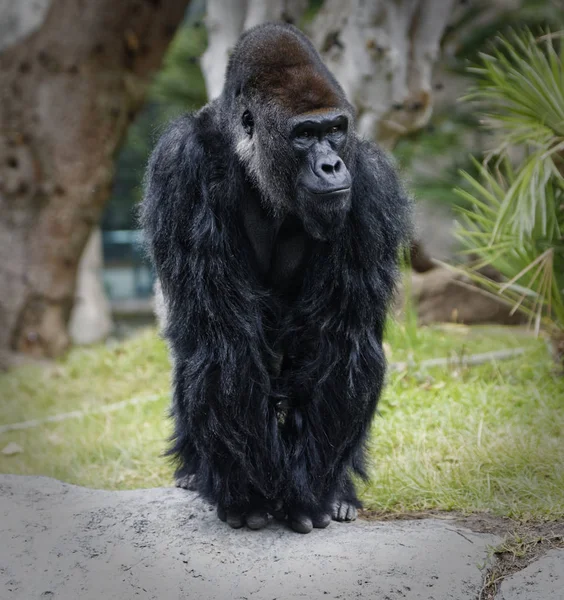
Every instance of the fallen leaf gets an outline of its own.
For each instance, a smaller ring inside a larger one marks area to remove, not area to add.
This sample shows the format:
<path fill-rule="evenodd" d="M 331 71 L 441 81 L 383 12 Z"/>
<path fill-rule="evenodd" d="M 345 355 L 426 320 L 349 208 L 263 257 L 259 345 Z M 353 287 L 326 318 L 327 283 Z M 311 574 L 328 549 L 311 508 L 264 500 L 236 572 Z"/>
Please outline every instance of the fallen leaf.
<path fill-rule="evenodd" d="M 64 439 L 58 434 L 54 432 L 52 432 L 46 435 L 46 439 L 51 443 L 55 445 L 61 445 L 64 441 Z"/>
<path fill-rule="evenodd" d="M 2 453 L 3 454 L 7 456 L 10 456 L 21 453 L 24 451 L 22 447 L 16 443 L 12 442 L 3 448 Z"/>

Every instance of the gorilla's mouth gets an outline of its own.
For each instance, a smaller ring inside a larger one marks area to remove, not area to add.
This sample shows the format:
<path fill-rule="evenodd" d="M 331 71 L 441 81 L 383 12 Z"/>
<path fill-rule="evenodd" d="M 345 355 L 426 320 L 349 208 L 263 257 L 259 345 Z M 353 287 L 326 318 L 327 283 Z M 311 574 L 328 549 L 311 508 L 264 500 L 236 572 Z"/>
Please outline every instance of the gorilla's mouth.
<path fill-rule="evenodd" d="M 317 196 L 334 197 L 350 192 L 351 188 L 350 186 L 342 187 L 342 188 L 326 190 L 311 190 L 311 193 Z"/>
<path fill-rule="evenodd" d="M 310 202 L 314 204 L 315 209 L 323 211 L 346 210 L 350 205 L 351 186 L 337 189 L 333 189 L 325 191 L 320 190 L 311 192 Z"/>

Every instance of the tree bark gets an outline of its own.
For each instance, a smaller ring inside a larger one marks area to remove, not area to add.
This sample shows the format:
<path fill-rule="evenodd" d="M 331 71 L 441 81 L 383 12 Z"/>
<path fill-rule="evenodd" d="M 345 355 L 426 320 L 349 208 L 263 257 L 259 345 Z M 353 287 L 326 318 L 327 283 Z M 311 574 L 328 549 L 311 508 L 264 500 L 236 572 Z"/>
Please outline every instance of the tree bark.
<path fill-rule="evenodd" d="M 209 99 L 214 99 L 220 95 L 223 87 L 224 77 L 230 53 L 242 32 L 251 27 L 267 21 L 279 21 L 294 22 L 299 18 L 307 6 L 307 0 L 207 0 L 206 24 L 208 35 L 208 46 L 202 58 L 201 63 Z"/>
<path fill-rule="evenodd" d="M 438 56 L 442 35 L 453 10 L 454 0 L 374 0 L 370 3 L 359 0 L 326 0 L 311 27 L 314 42 L 321 51 L 328 66 L 341 84 L 357 110 L 359 132 L 389 148 L 393 147 L 399 137 L 424 126 L 429 120 L 432 110 L 432 68 Z"/>
<path fill-rule="evenodd" d="M 0 90 L 0 362 L 6 363 L 11 353 L 24 353 L 37 357 L 53 357 L 64 351 L 69 343 L 68 321 L 73 302 L 78 262 L 93 226 L 98 222 L 112 182 L 114 155 L 129 124 L 142 104 L 150 77 L 159 66 L 164 53 L 184 13 L 189 0 L 21 0 L 0 8 Z M 13 33 L 14 27 L 6 27 L 6 18 L 31 14 L 37 6 L 40 13 L 31 27 L 22 27 L 18 35 L 6 38 L 5 32 Z"/>
<path fill-rule="evenodd" d="M 208 41 L 208 45 L 201 59 L 201 65 L 206 85 L 206 89 L 210 100 L 220 96 L 222 90 L 225 72 L 230 52 L 242 31 L 246 14 L 247 0 L 234 0 L 227 2 L 223 0 L 207 0 L 206 24 Z"/>
<path fill-rule="evenodd" d="M 106 339 L 111 333 L 113 326 L 110 303 L 106 295 L 103 283 L 103 256 L 102 233 L 100 228 L 96 227 L 90 235 L 79 262 L 73 307 L 70 317 L 68 327 L 69 334 L 73 344 L 84 345 L 92 344 Z"/>

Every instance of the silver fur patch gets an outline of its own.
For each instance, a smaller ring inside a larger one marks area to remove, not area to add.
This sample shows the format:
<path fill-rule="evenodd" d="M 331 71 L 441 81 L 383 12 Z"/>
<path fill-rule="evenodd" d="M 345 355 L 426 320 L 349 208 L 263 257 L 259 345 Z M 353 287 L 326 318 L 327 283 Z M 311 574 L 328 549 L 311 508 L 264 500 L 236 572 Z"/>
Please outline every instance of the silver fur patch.
<path fill-rule="evenodd" d="M 255 137 L 251 138 L 246 136 L 238 140 L 235 151 L 237 155 L 246 168 L 248 175 L 262 193 L 264 197 L 268 197 L 270 204 L 270 209 L 276 214 L 285 207 L 285 202 L 272 193 L 272 187 L 268 181 L 264 178 L 264 169 L 260 168 L 261 161 L 260 158 L 260 148 L 255 142 Z"/>

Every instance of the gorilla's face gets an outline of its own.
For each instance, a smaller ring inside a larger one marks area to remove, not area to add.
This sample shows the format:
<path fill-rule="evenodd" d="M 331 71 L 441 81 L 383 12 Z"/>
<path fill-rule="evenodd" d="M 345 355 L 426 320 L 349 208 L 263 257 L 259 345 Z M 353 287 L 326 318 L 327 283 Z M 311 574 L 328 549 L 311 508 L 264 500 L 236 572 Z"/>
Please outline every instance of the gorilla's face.
<path fill-rule="evenodd" d="M 318 239 L 331 239 L 337 235 L 344 222 L 351 203 L 351 175 L 347 165 L 351 151 L 351 117 L 347 111 L 336 109 L 317 110 L 292 117 L 282 117 L 282 112 L 274 107 L 262 106 L 260 111 L 244 108 L 241 115 L 237 152 L 244 163 L 248 172 L 257 185 L 267 205 L 276 214 L 292 213 L 299 217 L 308 233 Z"/>
<path fill-rule="evenodd" d="M 334 237 L 343 223 L 351 203 L 351 175 L 345 162 L 349 123 L 349 118 L 344 112 L 334 110 L 325 112 L 301 115 L 291 120 L 290 142 L 297 166 L 295 208 L 305 227 L 315 237 L 323 239 Z"/>

